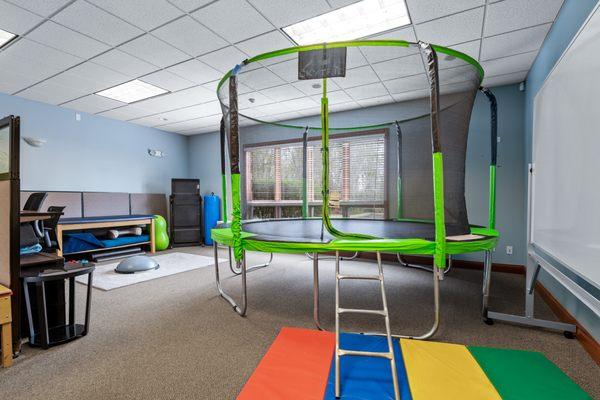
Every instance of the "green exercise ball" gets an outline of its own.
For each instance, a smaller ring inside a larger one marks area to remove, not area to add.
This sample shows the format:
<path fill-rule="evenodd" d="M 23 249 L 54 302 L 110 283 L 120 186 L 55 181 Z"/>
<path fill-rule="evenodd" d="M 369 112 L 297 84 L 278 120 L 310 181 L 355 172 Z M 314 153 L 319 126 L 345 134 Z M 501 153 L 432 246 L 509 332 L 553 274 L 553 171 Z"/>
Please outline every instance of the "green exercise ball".
<path fill-rule="evenodd" d="M 167 249 L 169 245 L 169 238 L 167 232 L 167 224 L 165 219 L 161 215 L 156 215 L 154 219 L 155 231 L 155 238 L 154 236 L 156 250 L 161 251 Z"/>

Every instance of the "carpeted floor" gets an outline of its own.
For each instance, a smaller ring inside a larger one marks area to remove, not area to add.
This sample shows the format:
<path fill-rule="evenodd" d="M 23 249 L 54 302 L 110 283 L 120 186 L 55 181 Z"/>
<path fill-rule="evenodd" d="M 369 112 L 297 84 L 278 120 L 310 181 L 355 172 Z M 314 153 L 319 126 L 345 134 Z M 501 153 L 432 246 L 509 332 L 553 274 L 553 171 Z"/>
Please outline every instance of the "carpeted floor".
<path fill-rule="evenodd" d="M 106 292 L 93 290 L 91 332 L 85 338 L 45 351 L 26 346 L 12 368 L 0 371 L 0 392 L 5 399 L 163 399 L 234 399 L 282 326 L 312 327 L 312 263 L 306 257 L 297 255 L 275 255 L 273 266 L 251 273 L 248 278 L 250 304 L 247 318 L 241 318 L 217 295 L 212 267 L 191 271 Z M 595 398 L 600 398 L 600 369 L 576 341 L 566 339 L 560 334 L 497 323 L 490 327 L 480 321 L 481 271 L 454 269 L 441 284 L 442 312 L 441 328 L 434 340 L 467 344 L 541 351 Z M 391 266 L 385 268 L 388 299 L 392 315 L 393 330 L 398 333 L 418 333 L 427 330 L 431 322 L 431 273 Z M 491 308 L 498 311 L 519 312 L 523 309 L 523 283 L 520 276 L 496 273 L 493 277 Z M 375 308 L 380 295 L 374 282 L 349 282 L 342 286 L 342 305 L 349 307 Z M 332 261 L 321 261 L 322 322 L 327 327 L 333 327 L 334 287 Z M 354 318 L 343 322 L 342 327 L 354 330 L 383 330 L 381 318 Z M 358 261 L 342 263 L 343 271 L 376 270 L 372 263 Z M 223 266 L 225 286 L 237 296 L 240 283 Z M 535 309 L 540 317 L 554 318 L 550 310 L 540 300 Z M 250 262 L 258 262 L 268 257 L 262 254 L 250 254 Z M 211 249 L 176 249 L 210 255 Z M 79 300 L 83 299 L 84 286 L 78 285 Z"/>

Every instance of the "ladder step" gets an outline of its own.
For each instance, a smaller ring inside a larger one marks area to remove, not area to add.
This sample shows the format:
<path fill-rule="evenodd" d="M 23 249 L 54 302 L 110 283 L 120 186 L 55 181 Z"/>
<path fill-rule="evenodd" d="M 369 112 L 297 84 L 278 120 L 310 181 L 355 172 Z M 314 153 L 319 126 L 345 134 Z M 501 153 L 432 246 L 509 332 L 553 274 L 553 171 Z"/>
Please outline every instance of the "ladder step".
<path fill-rule="evenodd" d="M 382 279 L 377 275 L 344 275 L 338 274 L 336 279 L 342 280 L 346 279 L 361 280 L 376 280 L 378 281 Z"/>
<path fill-rule="evenodd" d="M 361 309 L 357 309 L 339 308 L 338 311 L 339 314 L 346 313 L 368 314 L 372 314 L 376 315 L 387 316 L 387 312 L 384 310 L 375 310 Z"/>
<path fill-rule="evenodd" d="M 390 352 L 379 352 L 361 351 L 349 350 L 339 349 L 338 351 L 338 355 L 341 356 L 355 356 L 374 357 L 378 357 L 382 358 L 391 359 L 393 358 L 393 354 Z"/>

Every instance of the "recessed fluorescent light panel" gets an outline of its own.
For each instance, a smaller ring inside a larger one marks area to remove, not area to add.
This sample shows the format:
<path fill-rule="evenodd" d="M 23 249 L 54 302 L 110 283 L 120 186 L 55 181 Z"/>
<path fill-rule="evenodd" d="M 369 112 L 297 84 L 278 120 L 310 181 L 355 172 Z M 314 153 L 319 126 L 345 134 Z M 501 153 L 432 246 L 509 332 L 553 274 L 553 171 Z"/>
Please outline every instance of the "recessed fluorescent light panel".
<path fill-rule="evenodd" d="M 168 91 L 142 81 L 136 79 L 102 91 L 95 93 L 98 95 L 122 102 L 131 103 L 163 94 L 168 92 Z"/>
<path fill-rule="evenodd" d="M 283 28 L 286 34 L 292 38 L 297 44 L 304 45 L 328 42 L 351 40 L 368 36 L 406 25 L 411 24 L 406 5 L 405 0 L 363 0 L 356 3 L 310 19 Z"/>
<path fill-rule="evenodd" d="M 17 35 L 14 34 L 0 29 L 0 48 L 1 48 L 7 44 L 17 36 Z"/>

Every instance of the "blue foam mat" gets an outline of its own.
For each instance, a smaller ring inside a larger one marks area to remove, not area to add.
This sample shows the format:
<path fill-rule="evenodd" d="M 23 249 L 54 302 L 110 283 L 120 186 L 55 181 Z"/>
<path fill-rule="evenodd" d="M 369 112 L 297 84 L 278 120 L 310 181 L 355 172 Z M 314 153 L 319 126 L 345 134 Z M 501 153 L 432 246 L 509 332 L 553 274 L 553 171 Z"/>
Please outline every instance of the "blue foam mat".
<path fill-rule="evenodd" d="M 356 400 L 375 400 L 394 399 L 394 395 L 390 363 L 387 359 L 372 357 L 345 356 L 340 359 L 341 383 L 341 399 Z M 342 333 L 340 337 L 340 348 L 348 350 L 355 350 L 384 352 L 388 350 L 386 337 L 356 334 Z M 393 344 L 401 396 L 401 400 L 412 400 L 399 341 L 394 339 Z M 324 398 L 326 400 L 335 400 L 334 386 L 335 376 L 335 359 L 333 357 Z"/>

